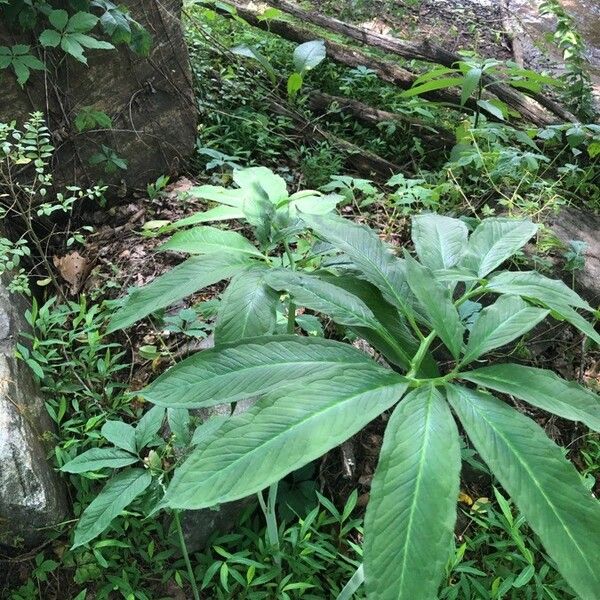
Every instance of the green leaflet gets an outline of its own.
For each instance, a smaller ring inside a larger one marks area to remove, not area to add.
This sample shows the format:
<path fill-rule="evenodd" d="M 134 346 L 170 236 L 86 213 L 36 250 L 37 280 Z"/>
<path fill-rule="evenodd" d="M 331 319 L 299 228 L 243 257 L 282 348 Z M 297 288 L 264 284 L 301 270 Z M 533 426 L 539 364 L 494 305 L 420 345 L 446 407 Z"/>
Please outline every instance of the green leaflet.
<path fill-rule="evenodd" d="M 298 304 L 315 311 L 323 313 L 342 325 L 362 327 L 378 330 L 382 330 L 382 325 L 378 322 L 370 308 L 359 298 L 347 291 L 313 275 L 290 271 L 282 269 L 270 272 L 265 278 L 268 284 L 275 290 L 289 292 Z"/>
<path fill-rule="evenodd" d="M 466 248 L 468 232 L 466 225 L 460 220 L 431 213 L 413 216 L 411 235 L 417 254 L 421 263 L 433 270 L 442 269 L 448 269 L 455 266 L 459 261 Z"/>
<path fill-rule="evenodd" d="M 136 445 L 139 451 L 152 441 L 158 433 L 162 425 L 165 415 L 165 409 L 162 407 L 154 406 L 143 415 L 138 424 L 135 430 L 136 440 Z"/>
<path fill-rule="evenodd" d="M 582 484 L 581 478 L 573 466 L 564 456 L 560 448 L 551 441 L 537 424 L 506 404 L 489 395 L 457 386 L 447 386 L 448 398 L 475 447 L 519 508 L 568 583 L 583 600 L 597 600 L 600 587 L 600 571 L 596 560 L 600 553 L 600 504 Z"/>
<path fill-rule="evenodd" d="M 470 333 L 466 349 L 461 364 L 466 364 L 478 358 L 484 354 L 496 348 L 502 347 L 533 328 L 548 315 L 549 311 L 530 306 L 519 297 L 506 295 L 498 298 L 494 304 L 483 309 L 480 313 Z"/>
<path fill-rule="evenodd" d="M 406 259 L 406 273 L 411 290 L 422 306 L 430 321 L 432 327 L 455 358 L 458 359 L 463 342 L 464 327 L 461 322 L 456 308 L 453 303 L 449 290 L 436 281 L 431 270 L 420 264 L 407 254 Z"/>
<path fill-rule="evenodd" d="M 513 395 L 535 406 L 564 418 L 576 421 L 580 421 L 595 431 L 600 431 L 600 397 L 577 383 L 564 380 L 551 371 L 510 363 L 488 366 L 461 374 L 460 377 L 476 384 L 490 388 L 502 393 Z"/>
<path fill-rule="evenodd" d="M 111 521 L 121 513 L 133 500 L 145 491 L 152 481 L 152 477 L 148 471 L 140 469 L 132 469 L 121 472 L 109 481 L 101 492 L 84 511 L 75 530 L 73 549 L 90 541 L 99 535 L 110 525 Z"/>
<path fill-rule="evenodd" d="M 367 596 L 379 600 L 429 600 L 435 597 L 450 551 L 456 513 L 456 503 L 459 491 L 460 451 L 457 428 L 448 406 L 439 389 L 432 386 L 424 386 L 409 393 L 396 408 L 387 425 L 378 465 L 371 487 L 371 494 L 365 518 L 364 567 Z"/>
<path fill-rule="evenodd" d="M 120 421 L 106 421 L 102 427 L 100 434 L 117 447 L 132 453 L 136 455 L 135 429 L 130 425 Z"/>
<path fill-rule="evenodd" d="M 237 232 L 224 230 L 209 226 L 198 226 L 175 234 L 166 242 L 159 247 L 158 251 L 175 251 L 193 254 L 207 254 L 221 252 L 246 254 L 251 256 L 262 257 L 261 252 L 250 243 L 247 239 Z"/>
<path fill-rule="evenodd" d="M 506 271 L 493 276 L 486 286 L 486 290 L 497 293 L 517 295 L 542 301 L 544 303 L 572 306 L 593 312 L 593 310 L 588 303 L 561 281 L 548 278 L 535 271 L 520 272 Z"/>
<path fill-rule="evenodd" d="M 543 303 L 552 310 L 552 315 L 562 319 L 574 326 L 591 339 L 597 344 L 600 345 L 600 334 L 595 330 L 593 325 L 590 323 L 575 310 L 571 306 L 563 305 L 547 301 Z"/>
<path fill-rule="evenodd" d="M 317 380 L 295 389 L 277 393 L 262 399 L 247 413 L 231 418 L 214 433 L 203 440 L 184 463 L 176 471 L 166 495 L 166 502 L 173 508 L 198 509 L 241 498 L 258 491 L 320 456 L 358 431 L 370 421 L 397 401 L 406 389 L 405 378 L 374 365 L 370 367 L 356 367 L 341 375 Z"/>
<path fill-rule="evenodd" d="M 143 287 L 132 289 L 124 299 L 122 304 L 113 316 L 107 329 L 108 333 L 124 328 L 152 313 L 173 303 L 205 287 L 231 277 L 249 264 L 251 259 L 244 255 L 222 253 L 192 257 Z"/>
<path fill-rule="evenodd" d="M 124 450 L 116 448 L 92 448 L 76 457 L 61 467 L 61 471 L 72 473 L 81 473 L 91 471 L 96 471 L 103 468 L 117 468 L 129 465 L 139 461 L 138 457 Z"/>
<path fill-rule="evenodd" d="M 347 255 L 350 259 L 360 270 L 360 277 L 365 279 L 377 287 L 382 293 L 385 299 L 404 313 L 412 313 L 410 305 L 411 295 L 406 279 L 404 261 L 394 256 L 373 231 L 363 226 L 337 216 L 329 215 L 325 217 L 312 215 L 303 215 L 303 220 L 321 237 L 329 242 L 340 251 Z"/>
<path fill-rule="evenodd" d="M 233 278 L 223 295 L 220 305 L 214 332 L 215 344 L 219 345 L 236 342 L 246 338 L 255 337 L 272 333 L 275 329 L 276 323 L 276 308 L 279 303 L 279 296 L 265 284 L 265 279 L 268 269 L 256 266 L 243 271 Z"/>
<path fill-rule="evenodd" d="M 406 369 L 411 365 L 407 357 L 412 358 L 420 345 L 396 308 L 384 300 L 380 291 L 373 285 L 348 273 L 337 276 L 319 271 L 319 277 L 331 284 L 341 288 L 360 298 L 370 309 L 380 323 L 384 324 L 387 331 L 394 339 L 396 343 L 392 345 L 383 337 L 374 330 L 355 326 L 352 330 L 384 354 L 387 360 Z M 422 364 L 421 375 L 428 377 L 434 377 L 438 375 L 437 365 L 429 353 Z"/>
<path fill-rule="evenodd" d="M 293 336 L 271 336 L 247 340 L 235 346 L 211 349 L 197 353 L 168 370 L 140 392 L 141 397 L 161 406 L 185 408 L 195 408 L 233 402 L 275 390 L 281 386 L 323 377 L 327 374 L 340 374 L 356 368 L 373 365 L 372 360 L 365 354 L 347 344 L 318 338 Z"/>
<path fill-rule="evenodd" d="M 480 224 L 470 236 L 465 254 L 460 262 L 460 266 L 464 266 L 475 272 L 480 278 L 484 277 L 499 266 L 523 246 L 537 232 L 537 225 L 529 221 L 521 221 L 503 218 L 490 218 L 481 222 Z"/>
<path fill-rule="evenodd" d="M 242 219 L 244 215 L 243 211 L 239 208 L 222 205 L 211 208 L 206 211 L 196 213 L 190 216 L 175 222 L 167 226 L 164 230 L 168 231 L 179 228 L 206 222 L 219 221 L 238 219 Z"/>

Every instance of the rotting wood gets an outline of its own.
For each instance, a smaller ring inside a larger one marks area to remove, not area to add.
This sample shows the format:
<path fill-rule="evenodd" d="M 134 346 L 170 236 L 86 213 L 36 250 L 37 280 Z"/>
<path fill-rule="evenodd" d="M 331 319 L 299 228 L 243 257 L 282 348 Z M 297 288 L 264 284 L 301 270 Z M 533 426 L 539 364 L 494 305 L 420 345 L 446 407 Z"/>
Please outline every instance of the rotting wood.
<path fill-rule="evenodd" d="M 403 115 L 375 108 L 356 100 L 314 91 L 310 97 L 309 106 L 314 112 L 323 113 L 330 109 L 332 105 L 337 105 L 344 112 L 351 114 L 360 122 L 377 125 L 382 122 L 389 121 L 396 122 L 409 127 L 417 132 L 419 136 L 427 139 L 429 143 L 439 148 L 452 146 L 455 142 L 455 136 L 449 131 L 439 127 L 433 128 L 420 120 Z"/>
<path fill-rule="evenodd" d="M 273 111 L 292 120 L 298 127 L 299 133 L 310 140 L 321 139 L 337 149 L 346 153 L 348 163 L 353 167 L 355 171 L 367 178 L 371 178 L 375 176 L 380 179 L 387 180 L 391 175 L 405 171 L 406 169 L 376 154 L 328 132 L 307 120 L 297 112 L 291 110 L 272 98 L 270 104 Z"/>
<path fill-rule="evenodd" d="M 366 45 L 392 53 L 407 59 L 416 59 L 439 64 L 450 67 L 462 59 L 460 55 L 436 45 L 426 39 L 415 42 L 409 41 L 370 31 L 362 27 L 346 23 L 334 18 L 312 11 L 308 11 L 288 0 L 268 0 L 268 4 L 285 12 L 301 20 L 343 35 Z M 556 122 L 553 114 L 564 120 L 576 122 L 577 118 L 568 111 L 555 102 L 541 94 L 534 94 L 530 97 L 502 83 L 494 83 L 492 78 L 485 77 L 486 89 L 522 115 L 523 118 L 539 126 L 545 126 Z"/>
<path fill-rule="evenodd" d="M 361 66 L 369 68 L 382 80 L 404 89 L 409 89 L 414 83 L 418 75 L 397 65 L 392 62 L 374 58 L 357 49 L 349 47 L 337 42 L 327 39 L 325 41 L 328 58 L 342 65 L 353 68 Z M 299 43 L 315 40 L 315 32 L 293 23 L 276 19 L 262 20 L 258 18 L 261 13 L 255 8 L 239 0 L 228 0 L 228 4 L 236 8 L 238 16 L 252 26 L 277 35 L 291 41 Z M 422 95 L 424 99 L 460 106 L 460 96 L 455 90 L 436 90 Z M 475 109 L 475 104 L 469 101 L 465 107 Z M 228 12 L 223 12 L 223 16 L 230 16 Z"/>

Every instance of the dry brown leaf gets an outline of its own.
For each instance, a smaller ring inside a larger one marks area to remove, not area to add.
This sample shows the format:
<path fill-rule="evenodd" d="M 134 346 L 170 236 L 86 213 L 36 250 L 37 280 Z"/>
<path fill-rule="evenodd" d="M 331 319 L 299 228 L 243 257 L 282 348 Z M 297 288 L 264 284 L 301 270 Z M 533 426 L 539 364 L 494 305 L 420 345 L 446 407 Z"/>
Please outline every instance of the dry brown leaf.
<path fill-rule="evenodd" d="M 90 270 L 90 266 L 87 260 L 76 251 L 74 251 L 62 257 L 54 256 L 53 261 L 54 265 L 57 269 L 60 275 L 66 282 L 70 284 L 70 293 L 74 295 L 79 292 Z"/>

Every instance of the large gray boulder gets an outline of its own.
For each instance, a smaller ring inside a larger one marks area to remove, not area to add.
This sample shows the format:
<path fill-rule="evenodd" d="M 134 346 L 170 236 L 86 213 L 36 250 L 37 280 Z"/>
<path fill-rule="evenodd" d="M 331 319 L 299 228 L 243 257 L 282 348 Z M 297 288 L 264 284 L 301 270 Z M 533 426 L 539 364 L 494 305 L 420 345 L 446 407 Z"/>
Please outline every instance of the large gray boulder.
<path fill-rule="evenodd" d="M 572 207 L 565 207 L 556 215 L 550 217 L 548 223 L 554 233 L 566 247 L 570 241 L 577 240 L 585 242 L 586 246 L 584 253 L 585 263 L 583 269 L 575 271 L 574 278 L 574 288 L 580 294 L 595 308 L 600 306 L 600 215 L 589 211 Z M 561 274 L 567 283 L 571 285 L 572 275 L 562 269 Z M 555 263 L 561 269 L 564 264 L 564 259 L 556 256 Z"/>
<path fill-rule="evenodd" d="M 27 327 L 23 316 L 27 305 L 22 297 L 12 296 L 0 282 L 0 544 L 11 546 L 30 546 L 38 544 L 47 535 L 47 528 L 63 520 L 69 511 L 62 483 L 47 460 L 47 449 L 43 440 L 52 429 L 52 424 L 30 371 L 23 361 L 14 358 L 15 347 L 19 334 Z"/>

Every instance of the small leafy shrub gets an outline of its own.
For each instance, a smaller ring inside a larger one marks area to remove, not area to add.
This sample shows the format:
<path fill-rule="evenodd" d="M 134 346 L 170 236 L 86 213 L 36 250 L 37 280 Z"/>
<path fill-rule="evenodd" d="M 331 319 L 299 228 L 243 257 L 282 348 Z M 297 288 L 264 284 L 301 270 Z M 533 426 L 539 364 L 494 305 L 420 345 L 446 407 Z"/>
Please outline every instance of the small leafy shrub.
<path fill-rule="evenodd" d="M 65 232 L 62 227 L 48 227 L 52 235 L 43 235 L 39 233 L 42 228 L 36 226 L 38 222 L 48 225 L 48 219 L 61 214 L 70 215 L 77 203 L 85 199 L 93 200 L 102 203 L 106 187 L 97 185 L 88 189 L 68 185 L 63 192 L 54 189 L 49 165 L 54 151 L 50 133 L 40 112 L 33 112 L 20 129 L 15 123 L 0 123 L 0 216 L 6 225 L 19 236 L 16 241 L 5 237 L 0 238 L 0 274 L 10 270 L 9 290 L 30 294 L 28 273 L 23 265 L 23 258 L 35 253 L 45 268 L 38 275 L 37 285 L 46 285 L 53 280 L 53 269 L 46 256 L 49 243 L 57 241 L 66 248 L 83 241 L 85 233 L 90 231 L 89 226 Z"/>
<path fill-rule="evenodd" d="M 448 559 L 455 522 L 461 460 L 457 418 L 484 461 L 510 495 L 569 585 L 583 598 L 593 599 L 600 588 L 600 575 L 592 559 L 600 549 L 600 507 L 571 463 L 535 422 L 492 394 L 508 394 L 554 414 L 600 430 L 600 402 L 595 394 L 548 371 L 512 363 L 476 365 L 487 354 L 520 338 L 550 315 L 571 324 L 598 344 L 600 336 L 576 310 L 594 310 L 567 286 L 533 271 L 497 270 L 537 232 L 533 222 L 493 218 L 482 221 L 471 234 L 462 221 L 429 213 L 414 218 L 412 236 L 417 256 L 395 257 L 372 230 L 323 211 L 313 215 L 296 205 L 298 219 L 318 237 L 329 267 L 307 272 L 291 269 L 292 261 L 261 274 L 265 288 L 290 297 L 289 311 L 296 305 L 323 315 L 367 340 L 390 365 L 383 366 L 359 350 L 341 342 L 316 337 L 260 335 L 250 325 L 264 329 L 262 305 L 254 302 L 255 281 L 231 318 L 223 322 L 216 349 L 194 355 L 167 371 L 139 394 L 149 402 L 171 409 L 191 409 L 261 397 L 249 412 L 223 420 L 207 432 L 176 469 L 158 508 L 199 509 L 253 495 L 343 442 L 384 411 L 391 411 L 365 517 L 364 562 L 349 583 L 344 598 L 364 580 L 367 596 L 382 599 L 428 599 L 435 596 Z M 188 268 L 177 278 L 177 269 L 132 294 L 113 318 L 111 328 L 123 327 L 146 315 L 156 303 L 172 302 L 205 282 Z M 282 187 L 259 182 L 237 174 L 238 190 L 214 191 L 213 197 L 233 205 L 210 210 L 253 218 L 259 197 L 261 233 L 266 230 L 264 217 L 285 193 Z M 230 244 L 228 261 L 241 252 Z M 228 255 L 222 245 L 213 259 Z M 242 285 L 250 279 L 248 273 L 235 281 Z M 232 276 L 221 266 L 220 278 Z M 472 309 L 461 310 L 469 300 Z"/>

